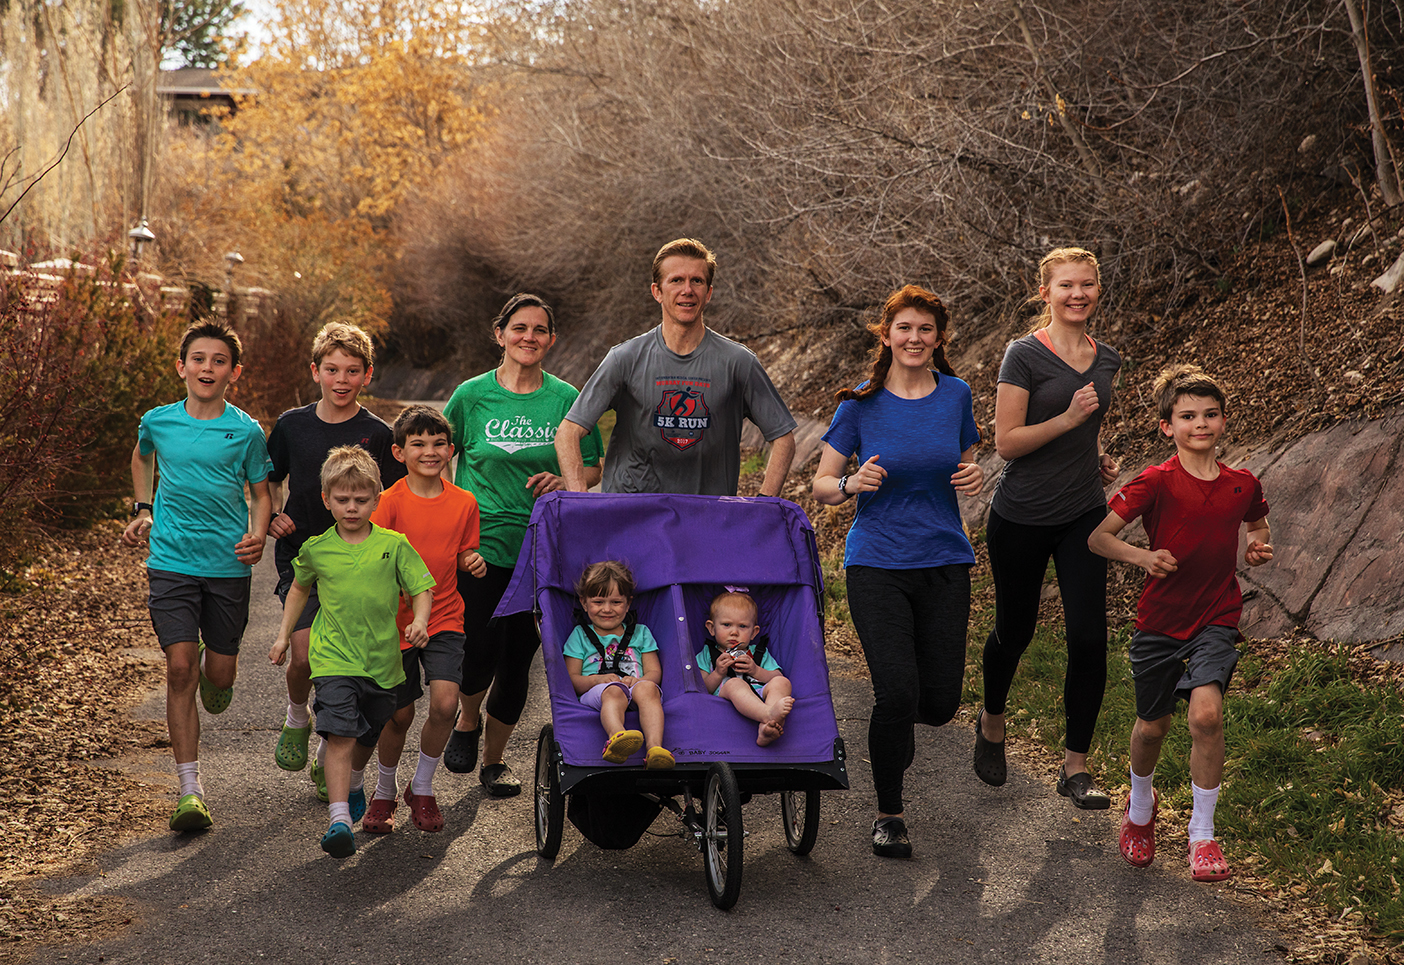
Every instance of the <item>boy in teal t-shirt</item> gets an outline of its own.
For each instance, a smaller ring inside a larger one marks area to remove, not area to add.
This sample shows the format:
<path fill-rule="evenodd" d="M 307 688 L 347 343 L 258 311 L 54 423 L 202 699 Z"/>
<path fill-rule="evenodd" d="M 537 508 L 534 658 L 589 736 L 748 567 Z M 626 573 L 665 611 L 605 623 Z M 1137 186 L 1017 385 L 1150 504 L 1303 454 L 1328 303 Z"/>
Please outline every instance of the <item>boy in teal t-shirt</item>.
<path fill-rule="evenodd" d="M 149 607 L 154 628 L 166 659 L 168 729 L 180 787 L 178 804 L 168 824 L 175 831 L 201 830 L 213 824 L 199 776 L 199 715 L 194 701 L 197 688 L 207 712 L 219 713 L 228 707 L 236 674 L 238 649 L 247 623 L 252 566 L 260 560 L 271 516 L 267 476 L 272 469 L 259 423 L 225 400 L 226 390 L 241 375 L 239 337 L 222 321 L 209 320 L 190 325 L 182 338 L 176 370 L 187 385 L 188 399 L 148 411 L 141 419 L 132 465 L 136 503 L 121 540 L 134 548 L 149 539 Z M 245 503 L 244 484 L 248 483 L 251 500 Z"/>
<path fill-rule="evenodd" d="M 305 542 L 293 563 L 294 575 L 278 636 L 268 656 L 275 665 L 282 665 L 291 646 L 291 634 L 315 585 L 322 602 L 311 628 L 309 657 L 316 696 L 314 708 L 318 733 L 328 745 L 325 764 L 330 814 L 330 827 L 320 842 L 323 850 L 339 859 L 356 852 L 351 825 L 365 813 L 363 774 L 384 725 L 397 708 L 394 689 L 405 680 L 396 619 L 401 589 L 409 597 L 413 616 L 404 637 L 412 646 L 425 647 L 435 579 L 404 535 L 371 524 L 370 516 L 379 500 L 382 483 L 373 457 L 356 445 L 333 448 L 321 469 L 322 498 L 336 521 L 335 527 Z"/>

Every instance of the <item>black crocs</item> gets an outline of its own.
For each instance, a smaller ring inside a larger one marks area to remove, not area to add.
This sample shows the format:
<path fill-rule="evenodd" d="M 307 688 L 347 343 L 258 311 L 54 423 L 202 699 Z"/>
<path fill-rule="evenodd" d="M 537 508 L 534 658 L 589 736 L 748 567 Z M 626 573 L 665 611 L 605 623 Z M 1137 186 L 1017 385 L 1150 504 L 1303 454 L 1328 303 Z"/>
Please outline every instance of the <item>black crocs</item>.
<path fill-rule="evenodd" d="M 443 761 L 446 768 L 453 773 L 464 774 L 472 773 L 477 765 L 479 753 L 479 743 L 483 728 L 481 721 L 478 728 L 471 731 L 460 731 L 456 729 L 452 730 L 443 755 Z"/>
<path fill-rule="evenodd" d="M 1095 786 L 1092 776 L 1087 771 L 1068 776 L 1064 768 L 1060 768 L 1056 786 L 1057 793 L 1062 796 L 1069 797 L 1076 808 L 1088 810 L 1104 810 L 1110 807 L 1110 797 L 1105 791 Z"/>
<path fill-rule="evenodd" d="M 912 857 L 912 850 L 904 820 L 900 817 L 883 817 L 874 821 L 872 832 L 873 841 L 872 848 L 874 854 L 878 856 L 904 859 Z"/>
<path fill-rule="evenodd" d="M 996 787 L 1004 785 L 1007 780 L 1007 766 L 1004 741 L 995 742 L 985 738 L 981 729 L 983 707 L 975 722 L 975 742 L 973 758 L 973 768 L 978 777 L 988 785 Z"/>

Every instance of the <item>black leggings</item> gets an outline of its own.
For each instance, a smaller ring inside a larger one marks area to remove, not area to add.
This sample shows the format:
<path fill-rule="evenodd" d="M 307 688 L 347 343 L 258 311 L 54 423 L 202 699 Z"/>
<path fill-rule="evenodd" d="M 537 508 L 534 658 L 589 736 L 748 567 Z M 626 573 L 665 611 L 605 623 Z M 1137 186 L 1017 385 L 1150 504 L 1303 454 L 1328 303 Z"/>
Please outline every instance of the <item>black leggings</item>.
<path fill-rule="evenodd" d="M 986 539 L 996 591 L 996 622 L 984 648 L 984 709 L 993 714 L 1005 714 L 1008 693 L 1022 656 L 1034 634 L 1048 559 L 1053 559 L 1063 606 L 1068 655 L 1064 691 L 1067 751 L 1085 754 L 1089 750 L 1105 689 L 1107 636 L 1106 603 L 1107 559 L 1090 552 L 1086 540 L 1107 515 L 1100 507 L 1058 526 L 1026 525 L 1005 520 L 991 507 L 986 526 Z"/>
<path fill-rule="evenodd" d="M 464 629 L 466 642 L 460 691 L 466 695 L 478 694 L 492 685 L 486 704 L 486 712 L 502 723 L 515 726 L 526 705 L 532 659 L 541 643 L 531 612 L 516 614 L 500 619 L 491 627 L 487 625 L 508 586 L 513 569 L 488 564 L 485 577 L 476 578 L 465 572 L 458 573 L 458 587 L 465 603 Z"/>
<path fill-rule="evenodd" d="M 868 733 L 869 754 L 879 811 L 890 815 L 903 812 L 903 774 L 912 762 L 915 748 L 914 723 L 940 726 L 953 718 L 960 703 L 970 605 L 969 565 L 954 565 L 906 570 L 891 570 L 866 566 L 851 566 L 846 569 L 847 595 L 851 613 L 870 671 L 875 698 Z"/>

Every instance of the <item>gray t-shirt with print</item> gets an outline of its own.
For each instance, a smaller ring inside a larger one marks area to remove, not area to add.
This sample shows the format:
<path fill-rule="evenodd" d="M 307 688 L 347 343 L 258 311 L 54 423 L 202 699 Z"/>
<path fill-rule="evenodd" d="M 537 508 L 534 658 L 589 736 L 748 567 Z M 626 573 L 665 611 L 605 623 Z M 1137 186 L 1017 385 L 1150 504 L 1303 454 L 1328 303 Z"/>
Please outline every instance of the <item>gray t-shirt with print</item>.
<path fill-rule="evenodd" d="M 580 426 L 593 427 L 604 412 L 613 408 L 617 420 L 606 452 L 602 489 L 607 492 L 736 495 L 739 480 L 742 421 L 748 417 L 770 442 L 793 430 L 797 424 L 752 350 L 708 329 L 699 347 L 687 355 L 678 355 L 666 347 L 660 326 L 611 348 L 565 417 Z"/>
<path fill-rule="evenodd" d="M 996 485 L 991 507 L 1004 519 L 1028 525 L 1058 525 L 1072 520 L 1093 509 L 1104 508 L 1106 500 L 1099 467 L 1099 431 L 1111 403 L 1113 382 L 1122 362 L 1116 350 L 1098 340 L 1092 366 L 1078 373 L 1032 334 L 1011 342 L 1006 350 L 997 380 L 1028 390 L 1030 396 L 1024 425 L 1036 425 L 1063 414 L 1070 404 L 1074 393 L 1091 381 L 1096 389 L 1100 408 L 1082 424 L 1048 442 L 1036 450 L 1006 462 Z"/>

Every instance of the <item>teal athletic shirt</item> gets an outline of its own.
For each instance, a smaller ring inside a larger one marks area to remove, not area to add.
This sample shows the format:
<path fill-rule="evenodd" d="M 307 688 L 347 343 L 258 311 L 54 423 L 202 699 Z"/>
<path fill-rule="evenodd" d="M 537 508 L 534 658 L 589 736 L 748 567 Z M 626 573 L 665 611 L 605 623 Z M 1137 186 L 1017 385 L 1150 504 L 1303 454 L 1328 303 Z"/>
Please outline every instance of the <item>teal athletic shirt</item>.
<path fill-rule="evenodd" d="M 261 425 L 246 413 L 228 402 L 219 418 L 201 421 L 188 415 L 184 400 L 147 411 L 139 425 L 138 445 L 141 455 L 155 454 L 159 481 L 155 492 L 148 568 L 187 575 L 221 578 L 249 577 L 252 569 L 236 559 L 235 546 L 249 530 L 249 512 L 243 485 L 264 482 L 272 470 Z"/>

